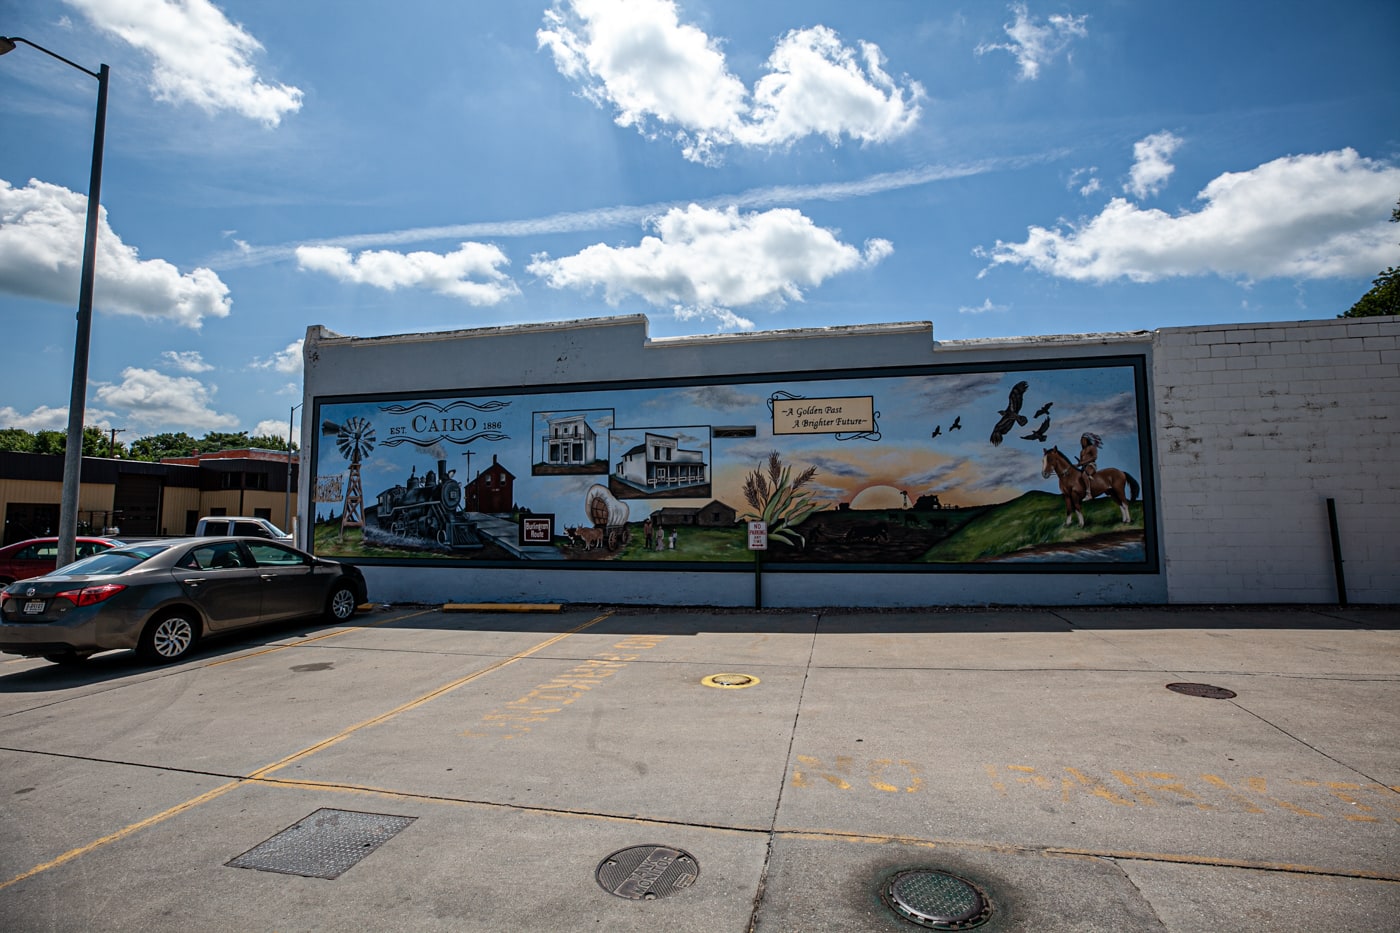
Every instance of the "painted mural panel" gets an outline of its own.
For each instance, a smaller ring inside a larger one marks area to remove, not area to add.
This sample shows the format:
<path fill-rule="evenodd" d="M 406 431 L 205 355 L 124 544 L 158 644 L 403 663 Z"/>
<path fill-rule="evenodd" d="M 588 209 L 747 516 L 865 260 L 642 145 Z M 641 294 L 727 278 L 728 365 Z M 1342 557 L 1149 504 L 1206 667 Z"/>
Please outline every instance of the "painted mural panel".
<path fill-rule="evenodd" d="M 314 551 L 320 554 L 383 561 L 481 562 L 495 566 L 526 560 L 599 567 L 749 565 L 745 522 L 761 518 L 769 527 L 769 568 L 948 570 L 1156 569 L 1149 480 L 1143 359 L 1129 357 L 1083 362 L 1047 362 L 993 370 L 901 369 L 764 377 L 752 381 L 697 385 L 627 383 L 499 395 L 477 390 L 418 398 L 332 398 L 316 404 Z"/>

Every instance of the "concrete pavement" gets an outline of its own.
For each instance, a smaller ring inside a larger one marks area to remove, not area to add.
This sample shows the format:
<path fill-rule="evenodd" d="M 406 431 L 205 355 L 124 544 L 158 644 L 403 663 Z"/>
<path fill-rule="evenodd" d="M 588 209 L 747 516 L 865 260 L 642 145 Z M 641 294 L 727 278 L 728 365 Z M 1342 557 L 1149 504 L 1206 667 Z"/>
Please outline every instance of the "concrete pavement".
<path fill-rule="evenodd" d="M 76 670 L 18 658 L 0 661 L 0 929 L 11 930 L 875 931 L 919 930 L 881 902 L 880 886 L 901 869 L 944 870 L 977 884 L 993 905 L 982 931 L 1400 930 L 1400 609 L 1321 607 L 752 612 L 582 607 L 542 615 L 402 606 L 360 614 L 346 627 L 288 626 L 207 644 L 185 664 L 143 668 L 129 652 L 108 652 Z M 228 865 L 283 831 L 310 844 L 307 866 L 325 866 L 323 821 L 371 819 L 363 813 L 412 818 L 397 834 L 362 844 L 366 855 L 332 879 Z M 594 876 L 610 854 L 645 845 L 685 851 L 699 869 L 693 883 L 650 901 L 605 892 Z M 1218 700 L 1166 689 L 1181 681 L 1225 688 L 1237 696 Z M 710 686 L 714 674 L 746 674 L 749 685 Z"/>

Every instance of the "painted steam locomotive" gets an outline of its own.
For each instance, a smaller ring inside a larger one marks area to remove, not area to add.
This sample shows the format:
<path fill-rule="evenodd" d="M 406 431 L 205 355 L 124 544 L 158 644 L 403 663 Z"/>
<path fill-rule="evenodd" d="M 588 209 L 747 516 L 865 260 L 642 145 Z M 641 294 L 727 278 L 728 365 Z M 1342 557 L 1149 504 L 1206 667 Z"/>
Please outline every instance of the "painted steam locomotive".
<path fill-rule="evenodd" d="M 457 550 L 483 547 L 482 542 L 474 524 L 462 509 L 463 497 L 462 486 L 454 477 L 455 471 L 448 471 L 445 459 L 439 459 L 437 473 L 430 470 L 421 478 L 417 476 L 415 466 L 404 485 L 397 485 L 379 492 L 376 505 L 366 510 L 367 536 L 390 543 L 406 543 L 421 542 Z"/>

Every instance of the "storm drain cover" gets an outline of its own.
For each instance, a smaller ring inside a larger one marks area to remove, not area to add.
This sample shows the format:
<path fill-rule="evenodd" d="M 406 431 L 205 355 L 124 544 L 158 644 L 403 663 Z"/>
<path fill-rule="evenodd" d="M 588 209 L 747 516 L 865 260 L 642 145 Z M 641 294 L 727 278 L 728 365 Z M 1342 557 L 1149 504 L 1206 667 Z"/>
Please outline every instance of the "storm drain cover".
<path fill-rule="evenodd" d="M 1171 683 L 1166 685 L 1167 689 L 1183 694 L 1192 696 L 1217 699 L 1229 699 L 1238 696 L 1235 692 L 1222 687 L 1198 683 Z"/>
<path fill-rule="evenodd" d="M 740 673 L 721 673 L 703 677 L 701 684 L 712 687 L 733 689 L 753 686 L 760 682 L 756 676 Z"/>
<path fill-rule="evenodd" d="M 227 863 L 228 866 L 327 879 L 334 879 L 371 853 L 417 818 L 322 808 Z"/>
<path fill-rule="evenodd" d="M 613 895 L 634 900 L 651 900 L 663 897 L 690 886 L 698 877 L 698 864 L 690 854 L 680 849 L 659 845 L 641 845 L 620 850 L 605 858 L 599 865 L 594 875 L 600 886 Z"/>
<path fill-rule="evenodd" d="M 925 928 L 946 931 L 968 930 L 981 925 L 990 918 L 992 911 L 991 903 L 977 886 L 966 880 L 949 873 L 935 870 L 919 869 L 898 872 L 886 882 L 881 892 L 883 900 L 902 918 Z"/>

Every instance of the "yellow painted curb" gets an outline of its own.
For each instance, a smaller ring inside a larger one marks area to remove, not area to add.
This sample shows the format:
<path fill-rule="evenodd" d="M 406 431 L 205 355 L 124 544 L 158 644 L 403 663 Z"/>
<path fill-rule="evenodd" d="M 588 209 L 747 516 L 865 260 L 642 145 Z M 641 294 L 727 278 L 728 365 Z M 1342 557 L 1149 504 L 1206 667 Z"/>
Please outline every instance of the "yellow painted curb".
<path fill-rule="evenodd" d="M 465 604 L 450 603 L 442 605 L 442 612 L 558 612 L 562 610 L 562 604 L 529 604 L 507 603 L 487 603 Z"/>

